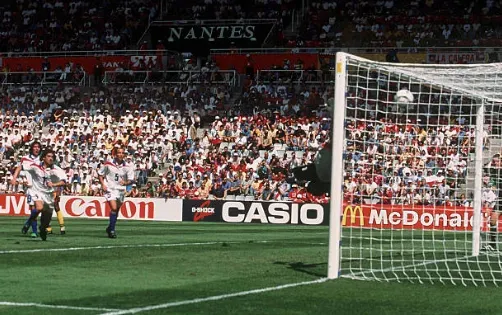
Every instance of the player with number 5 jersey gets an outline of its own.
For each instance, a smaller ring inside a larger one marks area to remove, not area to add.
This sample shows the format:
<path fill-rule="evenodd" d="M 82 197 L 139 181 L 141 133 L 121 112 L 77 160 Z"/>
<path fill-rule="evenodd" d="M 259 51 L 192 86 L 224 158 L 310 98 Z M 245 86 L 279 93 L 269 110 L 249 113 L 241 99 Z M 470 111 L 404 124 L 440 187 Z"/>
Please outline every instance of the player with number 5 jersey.
<path fill-rule="evenodd" d="M 114 148 L 113 156 L 113 160 L 110 161 L 106 161 L 98 171 L 99 178 L 102 188 L 105 193 L 105 197 L 110 206 L 110 211 L 109 224 L 106 230 L 109 238 L 116 238 L 115 227 L 118 216 L 119 209 L 124 201 L 126 189 L 127 186 L 132 184 L 134 180 L 134 169 L 124 161 L 125 151 L 123 147 Z"/>

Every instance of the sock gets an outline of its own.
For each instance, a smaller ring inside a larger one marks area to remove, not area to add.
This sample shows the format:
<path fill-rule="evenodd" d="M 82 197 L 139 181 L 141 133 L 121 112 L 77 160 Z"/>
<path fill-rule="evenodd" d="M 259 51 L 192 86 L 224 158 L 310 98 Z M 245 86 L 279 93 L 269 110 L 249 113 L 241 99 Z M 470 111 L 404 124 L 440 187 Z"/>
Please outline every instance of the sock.
<path fill-rule="evenodd" d="M 57 219 L 60 226 L 60 227 L 64 227 L 64 219 L 63 215 L 61 211 L 57 211 L 56 213 L 57 215 Z"/>
<path fill-rule="evenodd" d="M 52 211 L 43 211 L 41 217 L 41 224 L 40 228 L 43 229 L 47 229 L 50 223 L 52 215 Z"/>
<path fill-rule="evenodd" d="M 32 209 L 30 215 L 30 216 L 26 222 L 25 221 L 25 226 L 31 226 L 33 221 L 36 221 L 37 216 L 38 218 L 38 213 L 39 213 L 36 209 Z"/>
<path fill-rule="evenodd" d="M 31 223 L 32 232 L 36 234 L 38 233 L 38 231 L 37 222 L 38 224 L 37 219 L 35 216 L 35 220 L 34 218 Z M 37 213 L 38 215 L 38 212 Z"/>
<path fill-rule="evenodd" d="M 117 221 L 118 215 L 118 213 L 116 212 L 110 212 L 109 221 L 109 230 L 111 231 L 115 231 L 115 226 Z"/>
<path fill-rule="evenodd" d="M 495 246 L 496 246 L 497 227 L 497 224 L 490 223 L 490 233 L 489 231 L 490 237 L 490 245 Z"/>

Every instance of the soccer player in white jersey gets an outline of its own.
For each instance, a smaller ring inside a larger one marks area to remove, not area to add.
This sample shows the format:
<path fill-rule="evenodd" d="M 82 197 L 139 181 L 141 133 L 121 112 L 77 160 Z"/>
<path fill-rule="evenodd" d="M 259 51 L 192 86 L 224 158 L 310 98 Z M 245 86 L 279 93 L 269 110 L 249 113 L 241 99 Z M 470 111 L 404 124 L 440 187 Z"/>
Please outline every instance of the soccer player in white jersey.
<path fill-rule="evenodd" d="M 55 173 L 54 166 L 54 152 L 49 149 L 42 153 L 41 158 L 42 163 L 33 163 L 27 166 L 23 166 L 23 170 L 29 173 L 32 179 L 31 196 L 37 212 L 41 212 L 40 237 L 44 242 L 47 238 L 47 228 L 50 223 L 53 211 L 54 203 L 54 188 L 64 186 L 66 181 L 66 175 L 62 179 L 57 171 Z"/>
<path fill-rule="evenodd" d="M 56 215 L 60 228 L 60 234 L 62 235 L 66 234 L 66 229 L 64 223 L 64 218 L 62 212 L 60 211 L 60 207 L 59 203 L 60 201 L 60 197 L 64 189 L 64 186 L 54 188 L 53 198 L 54 196 L 54 208 Z M 55 164 L 51 171 L 51 175 L 52 179 L 56 180 L 59 178 L 67 178 L 65 171 Z M 47 231 L 50 234 L 52 234 L 52 228 L 49 224 Z"/>
<path fill-rule="evenodd" d="M 34 141 L 30 146 L 29 154 L 21 158 L 21 160 L 17 166 L 12 177 L 11 181 L 11 185 L 15 186 L 17 182 L 19 176 L 22 171 L 22 166 L 28 166 L 34 163 L 40 163 L 40 157 L 41 145 L 39 141 Z M 38 213 L 35 208 L 33 200 L 31 194 L 31 187 L 32 181 L 29 173 L 24 172 L 26 176 L 29 183 L 29 187 L 25 190 L 26 201 L 30 208 L 30 217 L 25 223 L 22 228 L 22 233 L 26 235 L 31 225 L 32 229 L 31 237 L 37 237 L 37 219 Z"/>
<path fill-rule="evenodd" d="M 116 238 L 115 228 L 120 208 L 125 199 L 126 186 L 131 185 L 134 180 L 134 170 L 131 165 L 127 164 L 124 159 L 125 155 L 125 150 L 122 146 L 114 149 L 113 156 L 114 157 L 112 161 L 106 161 L 98 171 L 99 180 L 102 188 L 105 193 L 105 197 L 110 206 L 109 224 L 106 230 L 109 238 Z"/>

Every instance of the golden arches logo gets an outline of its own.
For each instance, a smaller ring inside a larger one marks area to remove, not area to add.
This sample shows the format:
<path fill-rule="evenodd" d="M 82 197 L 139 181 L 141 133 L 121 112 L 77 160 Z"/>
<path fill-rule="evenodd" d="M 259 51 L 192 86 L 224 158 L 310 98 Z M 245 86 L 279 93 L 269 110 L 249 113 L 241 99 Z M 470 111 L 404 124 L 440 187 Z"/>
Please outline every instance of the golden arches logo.
<path fill-rule="evenodd" d="M 357 219 L 359 219 L 359 224 L 360 226 L 364 226 L 364 218 L 363 211 L 361 206 L 357 206 L 347 205 L 343 211 L 342 226 L 346 226 L 347 222 L 347 214 L 350 213 L 350 224 L 353 225 L 355 224 Z"/>

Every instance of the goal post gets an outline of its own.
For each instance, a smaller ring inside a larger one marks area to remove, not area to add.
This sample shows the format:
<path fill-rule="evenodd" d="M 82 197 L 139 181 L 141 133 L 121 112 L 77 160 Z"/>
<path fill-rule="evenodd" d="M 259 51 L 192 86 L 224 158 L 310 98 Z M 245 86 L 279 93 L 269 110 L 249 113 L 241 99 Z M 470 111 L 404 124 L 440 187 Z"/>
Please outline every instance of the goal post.
<path fill-rule="evenodd" d="M 502 108 L 502 64 L 450 65 L 424 64 L 408 64 L 377 62 L 341 52 L 336 55 L 335 97 L 333 109 L 330 222 L 329 235 L 328 278 L 333 279 L 340 277 L 384 281 L 400 281 L 484 285 L 502 283 L 502 261 L 498 253 L 481 251 L 482 246 L 492 239 L 489 230 L 489 217 L 500 193 L 484 172 L 493 155 L 500 152 L 502 141 L 499 115 Z"/>
<path fill-rule="evenodd" d="M 343 170 L 343 152 L 345 128 L 345 112 L 346 72 L 346 55 L 343 53 L 337 53 L 336 58 L 335 89 L 335 94 L 333 107 L 332 130 L 332 148 L 333 152 L 332 156 L 331 175 L 330 204 L 330 220 L 328 270 L 328 278 L 333 279 L 339 277 L 340 265 L 341 227 L 343 200 L 342 188 L 343 182 L 343 178 L 340 174 L 339 170 Z"/>

